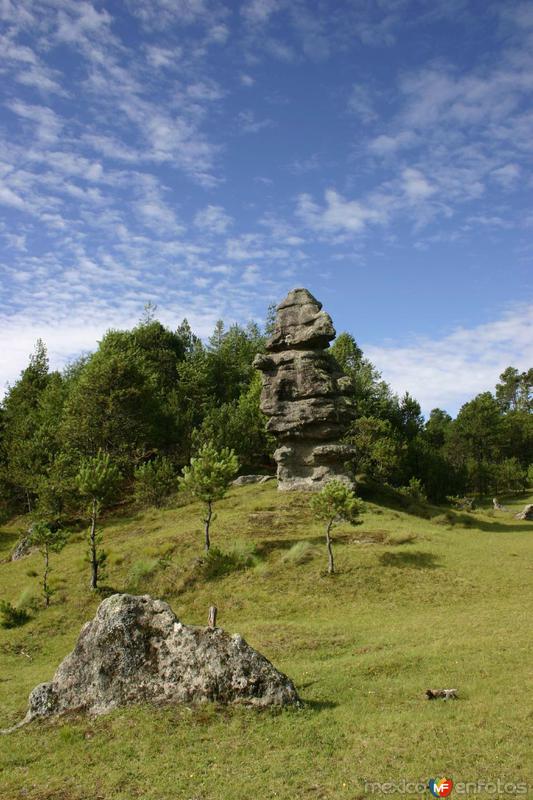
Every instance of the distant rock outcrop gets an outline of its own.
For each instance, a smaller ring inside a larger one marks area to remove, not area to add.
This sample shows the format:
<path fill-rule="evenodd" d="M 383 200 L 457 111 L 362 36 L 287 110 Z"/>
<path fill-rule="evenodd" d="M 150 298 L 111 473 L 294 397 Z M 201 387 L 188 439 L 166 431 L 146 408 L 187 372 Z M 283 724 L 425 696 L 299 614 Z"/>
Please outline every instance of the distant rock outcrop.
<path fill-rule="evenodd" d="M 515 515 L 515 519 L 533 521 L 533 504 L 527 504 L 523 510 Z"/>
<path fill-rule="evenodd" d="M 33 548 L 31 539 L 31 535 L 27 535 L 21 538 L 15 547 L 11 555 L 11 561 L 17 561 L 31 553 Z"/>
<path fill-rule="evenodd" d="M 266 345 L 267 353 L 256 356 L 254 364 L 262 373 L 263 383 L 260 408 L 269 417 L 267 429 L 278 438 L 279 446 L 274 455 L 278 468 L 277 474 L 279 489 L 320 489 L 328 480 L 337 479 L 351 486 L 352 481 L 343 465 L 354 455 L 354 448 L 338 443 L 355 413 L 350 395 L 351 383 L 328 352 L 329 343 L 336 335 L 330 316 L 322 310 L 322 305 L 305 288 L 293 289 L 278 306 L 274 329 Z"/>
<path fill-rule="evenodd" d="M 219 628 L 207 628 L 183 625 L 176 617 L 168 604 L 150 597 L 115 594 L 101 603 L 94 618 L 83 626 L 74 649 L 61 663 L 51 682 L 38 685 L 30 694 L 28 712 L 23 722 L 69 711 L 83 711 L 99 714 L 120 706 L 138 702 L 164 704 L 212 701 L 260 706 L 296 704 L 299 699 L 293 683 L 238 635 L 231 636 Z"/>
<path fill-rule="evenodd" d="M 232 485 L 237 486 L 241 486 L 259 483 L 261 484 L 272 480 L 272 476 L 266 475 L 252 474 L 250 475 L 242 475 L 232 481 Z"/>

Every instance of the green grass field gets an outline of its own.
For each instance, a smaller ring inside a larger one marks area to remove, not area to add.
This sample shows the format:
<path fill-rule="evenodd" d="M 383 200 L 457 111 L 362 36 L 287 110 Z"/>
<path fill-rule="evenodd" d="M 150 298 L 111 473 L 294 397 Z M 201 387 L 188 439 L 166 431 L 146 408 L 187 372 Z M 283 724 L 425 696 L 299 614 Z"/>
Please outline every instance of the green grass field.
<path fill-rule="evenodd" d="M 261 800 L 354 799 L 372 796 L 364 781 L 422 781 L 445 776 L 457 781 L 533 782 L 531 739 L 531 620 L 533 576 L 533 523 L 515 521 L 512 514 L 532 498 L 506 499 L 509 512 L 496 515 L 489 509 L 457 515 L 444 509 L 399 510 L 367 502 L 360 526 L 339 526 L 335 533 L 336 576 L 327 577 L 322 528 L 310 518 L 307 495 L 277 493 L 274 483 L 235 489 L 219 505 L 212 533 L 212 545 L 249 557 L 248 566 L 217 577 L 207 577 L 195 559 L 203 554 L 199 505 L 111 516 L 105 522 L 105 545 L 110 554 L 106 588 L 164 597 L 186 624 L 205 624 L 209 605 L 218 605 L 220 626 L 239 633 L 293 679 L 306 705 L 301 709 L 269 711 L 214 706 L 157 708 L 146 706 L 123 709 L 98 718 L 72 716 L 30 725 L 0 739 L 0 798 L 39 800 Z M 57 590 L 49 610 L 39 606 L 26 626 L 0 631 L 0 728 L 12 725 L 24 716 L 28 694 L 37 683 L 50 679 L 101 599 L 89 593 L 84 534 L 75 532 L 65 550 L 53 559 L 53 582 Z M 39 553 L 11 563 L 7 559 L 26 521 L 19 518 L 0 530 L 0 598 L 28 602 L 38 590 Z M 427 701 L 423 693 L 430 687 L 459 689 L 458 701 Z"/>

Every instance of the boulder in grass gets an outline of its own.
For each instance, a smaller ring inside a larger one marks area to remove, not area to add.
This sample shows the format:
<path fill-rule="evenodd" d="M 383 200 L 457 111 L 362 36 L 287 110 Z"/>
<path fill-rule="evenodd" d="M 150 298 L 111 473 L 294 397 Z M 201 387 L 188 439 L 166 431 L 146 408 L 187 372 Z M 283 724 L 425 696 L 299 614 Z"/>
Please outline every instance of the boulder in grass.
<path fill-rule="evenodd" d="M 38 685 L 30 694 L 28 711 L 23 723 L 39 718 L 74 711 L 102 714 L 118 707 L 141 702 L 160 704 L 191 703 L 214 701 L 225 704 L 246 704 L 259 707 L 298 704 L 299 698 L 292 681 L 276 669 L 267 659 L 252 648 L 238 635 L 231 635 L 219 628 L 188 626 L 179 621 L 167 603 L 145 595 L 114 594 L 100 604 L 93 620 L 83 626 L 74 649 L 59 666 L 51 682 Z"/>
<path fill-rule="evenodd" d="M 515 515 L 515 518 L 521 520 L 533 521 L 533 504 L 527 504 L 523 510 Z"/>

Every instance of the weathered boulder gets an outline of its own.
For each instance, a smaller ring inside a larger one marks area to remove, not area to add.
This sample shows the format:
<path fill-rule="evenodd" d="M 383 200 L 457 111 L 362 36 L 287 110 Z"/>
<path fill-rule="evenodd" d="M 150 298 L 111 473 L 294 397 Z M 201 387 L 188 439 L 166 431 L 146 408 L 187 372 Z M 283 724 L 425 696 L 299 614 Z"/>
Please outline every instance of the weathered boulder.
<path fill-rule="evenodd" d="M 352 480 L 344 464 L 354 456 L 354 448 L 338 443 L 355 414 L 351 391 L 351 382 L 328 352 L 329 342 L 336 336 L 332 320 L 307 289 L 293 289 L 278 306 L 273 332 L 266 345 L 266 353 L 257 356 L 253 364 L 262 374 L 261 410 L 268 416 L 267 429 L 278 439 L 279 447 L 273 454 L 278 466 L 277 475 L 279 489 L 320 489 L 328 480 L 337 479 L 351 486 Z"/>
<path fill-rule="evenodd" d="M 533 504 L 527 504 L 523 510 L 515 515 L 515 519 L 533 521 Z"/>
<path fill-rule="evenodd" d="M 176 617 L 168 604 L 150 597 L 115 594 L 104 600 L 100 605 L 93 620 L 83 626 L 74 649 L 59 666 L 51 682 L 38 685 L 30 694 L 28 711 L 24 721 L 71 711 L 83 711 L 96 714 L 104 713 L 120 706 L 138 702 L 164 704 L 212 701 L 260 706 L 297 704 L 299 699 L 292 681 L 274 668 L 270 662 L 247 644 L 239 635 L 230 635 L 219 628 L 208 628 L 184 625 Z"/>

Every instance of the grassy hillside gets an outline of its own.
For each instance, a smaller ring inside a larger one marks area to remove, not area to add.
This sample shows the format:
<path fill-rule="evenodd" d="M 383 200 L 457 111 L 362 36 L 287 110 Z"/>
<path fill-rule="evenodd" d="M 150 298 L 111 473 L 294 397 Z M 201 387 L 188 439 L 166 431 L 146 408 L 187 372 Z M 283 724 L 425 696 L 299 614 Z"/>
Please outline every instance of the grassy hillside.
<path fill-rule="evenodd" d="M 32 725 L 0 739 L 0 799 L 61 800 L 210 800 L 368 798 L 363 781 L 426 780 L 445 775 L 456 780 L 532 781 L 530 696 L 533 524 L 487 510 L 469 515 L 426 509 L 424 516 L 368 503 L 360 526 L 340 526 L 336 531 L 335 553 L 339 575 L 327 578 L 322 529 L 310 519 L 307 495 L 280 494 L 273 483 L 234 489 L 219 506 L 212 544 L 234 555 L 225 561 L 226 575 L 209 574 L 196 560 L 203 550 L 198 504 L 107 519 L 105 537 L 110 554 L 108 589 L 164 596 L 184 623 L 205 624 L 209 604 L 218 605 L 220 626 L 240 634 L 295 681 L 306 707 L 278 712 L 214 707 L 130 708 L 97 719 L 77 716 Z M 90 595 L 83 533 L 79 533 L 53 561 L 56 592 L 50 609 L 38 608 L 24 627 L 0 631 L 0 727 L 11 725 L 24 715 L 28 693 L 38 683 L 49 679 L 101 599 Z M 14 601 L 38 591 L 39 554 L 17 561 L 0 563 L 0 597 Z M 25 521 L 15 520 L 0 531 L 0 559 L 8 556 Z M 459 688 L 460 700 L 427 702 L 423 692 L 430 687 Z M 506 504 L 513 512 L 529 500 L 523 497 Z"/>

